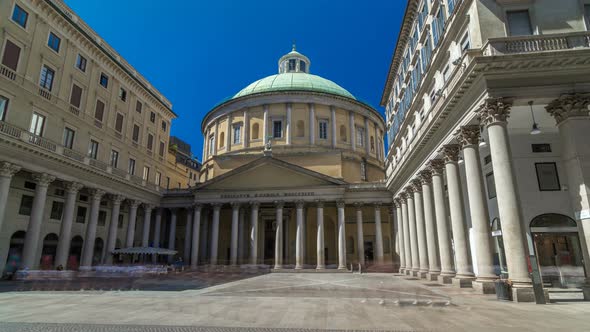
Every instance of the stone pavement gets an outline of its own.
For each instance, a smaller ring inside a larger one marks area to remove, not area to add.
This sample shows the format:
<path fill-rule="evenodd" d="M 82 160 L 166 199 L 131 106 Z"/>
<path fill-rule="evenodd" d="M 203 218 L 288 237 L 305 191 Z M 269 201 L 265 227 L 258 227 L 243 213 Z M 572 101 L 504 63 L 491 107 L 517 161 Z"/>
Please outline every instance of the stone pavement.
<path fill-rule="evenodd" d="M 0 294 L 0 322 L 17 324 L 0 324 L 0 331 L 144 331 L 272 331 L 276 329 L 345 330 L 381 330 L 496 331 L 543 331 L 547 330 L 590 331 L 590 303 L 563 303 L 544 305 L 525 303 L 500 302 L 490 295 L 478 295 L 468 289 L 458 289 L 390 274 L 280 274 L 264 275 L 205 288 L 180 291 L 141 291 L 9 292 Z M 75 324 L 62 326 L 60 330 L 46 323 Z M 43 323 L 46 325 L 27 325 L 31 323 Z"/>

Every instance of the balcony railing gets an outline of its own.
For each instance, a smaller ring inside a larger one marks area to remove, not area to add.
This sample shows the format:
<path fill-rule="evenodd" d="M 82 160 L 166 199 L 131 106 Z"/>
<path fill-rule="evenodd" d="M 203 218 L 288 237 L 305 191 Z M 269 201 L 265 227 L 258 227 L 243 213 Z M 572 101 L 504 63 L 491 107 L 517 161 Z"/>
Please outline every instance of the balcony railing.
<path fill-rule="evenodd" d="M 76 160 L 80 162 L 84 162 L 85 158 L 86 157 L 82 154 L 74 150 L 68 148 L 64 148 L 63 153 L 63 155 L 69 158 Z"/>
<path fill-rule="evenodd" d="M 40 96 L 48 100 L 50 100 L 52 99 L 52 95 L 50 91 L 44 88 L 40 87 L 39 86 L 38 92 Z"/>
<path fill-rule="evenodd" d="M 3 65 L 0 65 L 0 75 L 1 75 L 11 80 L 15 80 L 17 75 L 16 74 L 13 70 Z"/>
<path fill-rule="evenodd" d="M 484 48 L 484 55 L 491 56 L 495 55 L 540 52 L 564 50 L 579 48 L 585 48 L 590 47 L 590 32 L 576 32 L 576 33 L 541 35 L 495 38 L 489 39 L 487 44 Z"/>
<path fill-rule="evenodd" d="M 23 130 L 19 128 L 2 121 L 0 121 L 0 132 L 16 138 L 20 138 Z"/>
<path fill-rule="evenodd" d="M 104 171 L 107 171 L 108 165 L 105 163 L 96 159 L 91 158 L 89 161 L 90 161 L 90 165 L 94 167 L 98 168 Z"/>
<path fill-rule="evenodd" d="M 73 105 L 70 105 L 69 110 L 71 113 L 77 116 L 79 116 L 80 112 L 80 109 L 77 107 Z"/>
<path fill-rule="evenodd" d="M 45 138 L 26 132 L 29 136 L 29 137 L 28 141 L 33 144 L 37 145 L 53 152 L 55 152 L 57 148 L 57 144 L 56 144 Z"/>

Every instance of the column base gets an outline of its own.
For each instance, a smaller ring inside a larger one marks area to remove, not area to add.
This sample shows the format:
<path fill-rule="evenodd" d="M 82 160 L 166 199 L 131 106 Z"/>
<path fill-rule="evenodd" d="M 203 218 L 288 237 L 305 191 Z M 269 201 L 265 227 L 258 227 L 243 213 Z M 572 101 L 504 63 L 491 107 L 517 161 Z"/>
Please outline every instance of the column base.
<path fill-rule="evenodd" d="M 404 268 L 399 268 L 398 273 L 400 274 L 404 274 Z"/>
<path fill-rule="evenodd" d="M 316 268 L 316 270 L 324 270 L 326 269 L 325 265 L 318 265 Z"/>
<path fill-rule="evenodd" d="M 582 286 L 582 290 L 584 299 L 585 301 L 589 301 L 590 299 L 590 286 Z"/>
<path fill-rule="evenodd" d="M 471 283 L 474 290 L 475 291 L 480 294 L 496 294 L 495 285 L 494 280 L 487 279 L 483 280 L 477 280 L 477 279 Z"/>
<path fill-rule="evenodd" d="M 442 275 L 438 275 L 437 282 L 443 284 L 452 284 L 452 281 L 454 277 L 454 275 L 450 275 L 440 274 Z"/>
<path fill-rule="evenodd" d="M 429 281 L 438 281 L 438 278 L 440 274 L 439 272 L 428 272 L 426 275 L 426 280 Z"/>
<path fill-rule="evenodd" d="M 426 279 L 427 277 L 428 271 L 418 271 L 417 276 L 418 278 L 422 279 Z"/>
<path fill-rule="evenodd" d="M 468 278 L 464 277 L 462 278 L 458 277 L 454 277 L 453 279 L 452 277 L 452 286 L 458 288 L 471 288 L 472 286 L 472 284 L 475 279 L 476 278 Z"/>
<path fill-rule="evenodd" d="M 294 269 L 296 270 L 300 270 L 304 268 L 301 266 L 295 266 Z"/>
<path fill-rule="evenodd" d="M 272 269 L 279 270 L 283 269 L 282 265 L 276 265 L 273 267 L 274 268 Z"/>
<path fill-rule="evenodd" d="M 347 270 L 346 266 L 340 266 L 336 269 L 341 270 Z"/>
<path fill-rule="evenodd" d="M 406 270 L 405 273 L 406 275 L 411 276 L 413 275 L 412 271 L 410 270 Z"/>
<path fill-rule="evenodd" d="M 419 271 L 411 271 L 411 276 L 416 277 L 418 277 Z"/>
<path fill-rule="evenodd" d="M 522 287 L 512 287 L 511 291 L 512 295 L 512 301 L 515 302 L 535 302 L 535 295 L 532 286 Z"/>

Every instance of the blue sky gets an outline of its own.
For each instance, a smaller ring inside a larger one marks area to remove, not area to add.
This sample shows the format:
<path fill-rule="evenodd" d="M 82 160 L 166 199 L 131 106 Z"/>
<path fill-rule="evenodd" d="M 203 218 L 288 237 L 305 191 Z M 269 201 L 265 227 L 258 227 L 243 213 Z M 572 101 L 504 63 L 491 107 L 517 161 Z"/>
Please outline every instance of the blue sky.
<path fill-rule="evenodd" d="M 379 102 L 403 14 L 406 0 L 299 0 L 295 1 L 257 0 L 246 1 L 232 0 L 169 0 L 165 1 L 145 0 L 65 0 L 68 5 L 173 103 L 173 110 L 179 115 L 172 125 L 172 134 L 178 136 L 192 145 L 193 153 L 200 159 L 203 139 L 200 130 L 200 124 L 204 115 L 218 102 L 236 93 L 251 82 L 266 76 L 276 74 L 278 58 L 290 51 L 292 40 L 296 41 L 298 50 L 312 60 L 311 72 L 336 82 L 357 97 L 383 112 Z"/>

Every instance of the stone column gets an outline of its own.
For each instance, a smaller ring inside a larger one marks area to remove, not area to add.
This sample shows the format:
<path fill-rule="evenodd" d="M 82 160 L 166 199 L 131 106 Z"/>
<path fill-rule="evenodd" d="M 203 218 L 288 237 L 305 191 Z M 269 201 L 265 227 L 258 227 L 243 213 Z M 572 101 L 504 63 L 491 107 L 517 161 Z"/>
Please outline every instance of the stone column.
<path fill-rule="evenodd" d="M 441 265 L 441 273 L 438 279 L 439 283 L 448 284 L 452 283 L 452 279 L 455 275 L 455 271 L 452 247 L 451 244 L 451 234 L 449 228 L 448 216 L 444 190 L 443 172 L 445 167 L 443 159 L 434 159 L 429 162 L 429 168 L 432 174 L 432 186 L 436 220 L 436 229 Z"/>
<path fill-rule="evenodd" d="M 244 232 L 245 224 L 245 210 L 244 208 L 240 208 L 239 212 L 238 231 L 238 264 L 243 264 L 245 257 L 246 250 L 245 245 L 245 230 Z"/>
<path fill-rule="evenodd" d="M 275 262 L 274 269 L 282 269 L 283 253 L 283 210 L 284 202 L 280 201 L 275 201 L 276 213 L 276 222 L 275 245 Z"/>
<path fill-rule="evenodd" d="M 424 213 L 422 197 L 422 186 L 420 180 L 413 180 L 414 192 L 415 215 L 416 223 L 416 232 L 418 243 L 419 269 L 418 277 L 422 278 L 426 278 L 426 274 L 428 273 L 429 269 L 428 251 L 427 247 L 425 227 L 424 218 Z"/>
<path fill-rule="evenodd" d="M 480 128 L 479 125 L 471 125 L 461 127 L 460 132 L 457 138 L 463 149 L 464 164 L 467 180 L 467 190 L 472 227 L 474 232 L 475 252 L 477 267 L 477 277 L 473 285 L 474 289 L 483 294 L 495 294 L 495 287 L 494 280 L 497 279 L 494 268 L 491 233 L 487 200 L 483 180 L 479 149 Z"/>
<path fill-rule="evenodd" d="M 478 110 L 478 114 L 483 124 L 487 126 L 495 183 L 499 216 L 502 224 L 502 231 L 509 277 L 513 284 L 512 292 L 514 301 L 534 301 L 534 294 L 532 288 L 532 282 L 529 276 L 527 260 L 527 251 L 524 239 L 524 234 L 521 223 L 522 219 L 520 201 L 513 166 L 513 161 L 507 127 L 507 119 L 512 105 L 511 101 L 500 98 L 488 98 Z"/>
<path fill-rule="evenodd" d="M 364 143 L 365 147 L 365 152 L 368 157 L 370 154 L 370 140 L 369 125 L 368 118 L 366 117 L 364 117 L 365 135 L 365 139 Z"/>
<path fill-rule="evenodd" d="M 408 275 L 411 274 L 412 260 L 412 254 L 410 240 L 409 222 L 408 205 L 408 198 L 412 196 L 411 193 L 404 192 L 400 195 L 402 202 L 402 211 L 403 229 L 402 227 L 403 235 L 404 250 L 405 262 L 405 267 L 403 272 Z"/>
<path fill-rule="evenodd" d="M 317 248 L 317 264 L 316 269 L 320 270 L 321 269 L 325 269 L 325 256 L 324 233 L 324 210 L 323 212 L 324 204 L 322 201 L 318 201 L 317 204 Z"/>
<path fill-rule="evenodd" d="M 301 269 L 304 267 L 303 246 L 304 246 L 303 239 L 303 233 L 304 229 L 303 222 L 304 224 L 303 215 L 304 201 L 297 201 L 296 204 L 296 262 L 295 269 Z"/>
<path fill-rule="evenodd" d="M 231 203 L 232 209 L 232 221 L 231 228 L 230 251 L 230 265 L 237 266 L 238 256 L 238 236 L 239 216 L 240 204 L 235 202 Z"/>
<path fill-rule="evenodd" d="M 226 142 L 226 150 L 227 152 L 231 151 L 232 135 L 232 121 L 233 119 L 231 114 L 228 114 L 227 118 L 226 133 L 226 138 L 225 136 Z"/>
<path fill-rule="evenodd" d="M 420 269 L 419 250 L 417 229 L 416 224 L 416 214 L 414 196 L 414 186 L 406 187 L 407 198 L 408 221 L 409 229 L 409 239 L 411 254 L 411 273 L 413 276 L 417 276 Z"/>
<path fill-rule="evenodd" d="M 84 267 L 89 268 L 91 265 L 92 267 L 97 225 L 101 199 L 105 192 L 99 189 L 90 189 L 91 201 L 91 205 L 90 210 L 89 221 L 87 225 L 86 230 L 82 255 L 80 266 L 82 268 Z"/>
<path fill-rule="evenodd" d="M 376 236 L 375 245 L 375 249 L 376 261 L 379 265 L 384 263 L 383 236 L 382 235 L 381 212 L 381 208 L 380 203 L 374 203 L 375 225 L 375 238 Z"/>
<path fill-rule="evenodd" d="M 309 121 L 310 141 L 310 145 L 314 145 L 315 143 L 315 105 L 311 102 L 309 105 Z"/>
<path fill-rule="evenodd" d="M 203 210 L 201 218 L 202 230 L 200 236 L 200 246 L 199 250 L 200 254 L 200 258 L 203 262 L 207 262 L 210 254 L 209 252 L 210 246 L 210 224 L 211 222 L 212 212 L 209 208 L 208 210 Z"/>
<path fill-rule="evenodd" d="M 13 176 L 19 171 L 20 171 L 21 167 L 8 162 L 0 162 L 0 230 L 2 230 L 2 225 L 5 217 L 6 211 L 6 207 L 10 189 L 10 184 Z"/>
<path fill-rule="evenodd" d="M 218 255 L 218 244 L 219 232 L 220 214 L 221 204 L 217 203 L 213 205 L 213 216 L 211 230 L 211 238 L 210 261 L 211 266 L 217 265 Z"/>
<path fill-rule="evenodd" d="M 137 215 L 137 209 L 140 204 L 142 204 L 138 201 L 134 200 L 129 200 L 129 206 L 130 208 L 127 232 L 125 246 L 129 248 L 134 246 L 135 230 L 136 221 Z"/>
<path fill-rule="evenodd" d="M 249 147 L 250 133 L 250 123 L 248 109 L 245 109 L 243 113 L 244 122 L 243 129 L 243 136 L 242 147 L 245 148 Z"/>
<path fill-rule="evenodd" d="M 184 239 L 184 244 L 183 259 L 185 263 L 186 264 L 190 264 L 191 254 L 191 250 L 192 238 L 191 240 L 192 231 L 193 219 L 192 221 L 193 215 L 193 211 L 191 207 L 186 208 L 186 219 Z"/>
<path fill-rule="evenodd" d="M 151 218 L 152 210 L 156 207 L 152 204 L 147 204 L 143 203 L 144 211 L 144 217 L 142 233 L 142 242 L 141 246 L 144 247 L 148 247 L 149 245 L 149 238 L 151 226 Z"/>
<path fill-rule="evenodd" d="M 346 269 L 346 244 L 345 221 L 345 205 L 344 201 L 337 201 L 338 221 L 338 255 L 339 260 L 338 269 L 342 270 Z"/>
<path fill-rule="evenodd" d="M 60 228 L 60 232 L 55 261 L 55 266 L 61 266 L 66 270 L 71 240 L 71 230 L 74 218 L 77 197 L 79 190 L 83 188 L 82 183 L 73 182 L 65 184 L 66 193 L 66 197 L 63 215 L 63 219 Z M 3 211 L 2 206 L 0 206 L 0 211 Z"/>
<path fill-rule="evenodd" d="M 291 145 L 292 135 L 291 121 L 292 105 L 291 103 L 287 103 L 286 106 L 286 124 L 285 131 L 286 131 L 285 135 L 286 139 L 285 138 L 286 145 Z"/>
<path fill-rule="evenodd" d="M 351 149 L 354 151 L 356 150 L 355 128 L 355 126 L 354 112 L 350 110 L 349 114 L 349 124 Z"/>
<path fill-rule="evenodd" d="M 256 265 L 258 261 L 257 257 L 258 253 L 258 216 L 259 202 L 250 202 L 251 209 L 250 228 L 249 236 L 250 248 L 250 264 Z"/>
<path fill-rule="evenodd" d="M 201 220 L 202 204 L 195 204 L 194 209 L 193 224 L 192 228 L 191 259 L 190 263 L 192 269 L 196 268 L 198 264 L 199 250 L 199 242 L 200 234 Z"/>
<path fill-rule="evenodd" d="M 120 210 L 121 204 L 125 198 L 121 195 L 114 194 L 110 197 L 112 202 L 111 219 L 108 230 L 108 235 L 106 247 L 106 253 L 104 263 L 108 265 L 113 265 L 113 256 L 112 251 L 115 249 L 116 245 L 118 226 Z M 74 193 L 74 203 L 76 196 Z M 73 208 L 72 210 L 72 218 L 73 216 Z M 65 267 L 64 263 L 61 265 Z M 69 233 L 68 236 L 69 239 Z"/>
<path fill-rule="evenodd" d="M 44 173 L 40 174 L 34 174 L 33 179 L 36 183 L 35 195 L 32 206 L 31 213 L 26 233 L 23 254 L 22 268 L 36 269 L 38 265 L 37 259 L 36 258 L 38 245 L 40 241 L 40 233 L 49 184 L 55 180 L 54 176 Z"/>
<path fill-rule="evenodd" d="M 422 187 L 424 212 L 425 227 L 428 255 L 429 270 L 426 278 L 430 281 L 437 281 L 441 271 L 440 268 L 438 248 L 436 237 L 437 237 L 436 230 L 435 212 L 431 188 L 432 182 L 432 174 L 430 170 L 423 170 L 419 175 Z"/>
<path fill-rule="evenodd" d="M 219 135 L 219 120 L 216 120 L 215 125 L 215 131 L 213 143 L 213 154 L 214 156 L 217 155 L 218 148 L 219 142 L 218 143 Z"/>
<path fill-rule="evenodd" d="M 334 106 L 330 106 L 331 116 L 331 121 L 330 119 L 331 127 L 331 134 L 332 148 L 336 148 L 337 146 L 337 133 L 336 114 L 336 107 Z"/>
<path fill-rule="evenodd" d="M 154 239 L 153 244 L 154 242 L 154 247 L 159 248 L 161 245 L 161 227 L 162 209 L 160 208 L 156 208 L 155 222 L 154 231 Z"/>
<path fill-rule="evenodd" d="M 363 267 L 366 264 L 365 259 L 364 243 L 363 224 L 363 215 L 362 211 L 363 203 L 355 203 L 356 215 L 357 237 L 357 251 L 359 262 Z"/>
<path fill-rule="evenodd" d="M 403 233 L 404 231 L 402 209 L 402 200 L 399 198 L 395 198 L 394 201 L 396 212 L 396 218 L 397 232 L 396 230 L 397 246 L 399 251 L 400 263 L 399 269 L 398 273 L 403 273 L 406 266 L 405 254 L 404 243 L 404 237 Z"/>
<path fill-rule="evenodd" d="M 458 162 L 460 150 L 460 145 L 456 144 L 450 144 L 443 147 L 449 199 L 449 204 L 455 253 L 456 265 L 456 276 L 452 279 L 453 285 L 460 287 L 471 287 L 472 282 L 474 275 L 471 263 L 469 240 L 467 235 L 466 224 L 464 213 L 464 204 L 460 179 Z"/>
<path fill-rule="evenodd" d="M 171 208 L 170 211 L 171 216 L 170 219 L 170 226 L 168 244 L 168 249 L 172 250 L 176 250 L 176 237 L 177 215 L 177 211 L 175 208 Z M 173 260 L 173 256 L 169 256 L 168 261 L 170 264 Z"/>
<path fill-rule="evenodd" d="M 268 128 L 269 124 L 268 122 L 269 110 L 269 106 L 270 105 L 267 104 L 263 105 L 263 140 L 264 144 L 266 144 L 268 140 Z"/>

